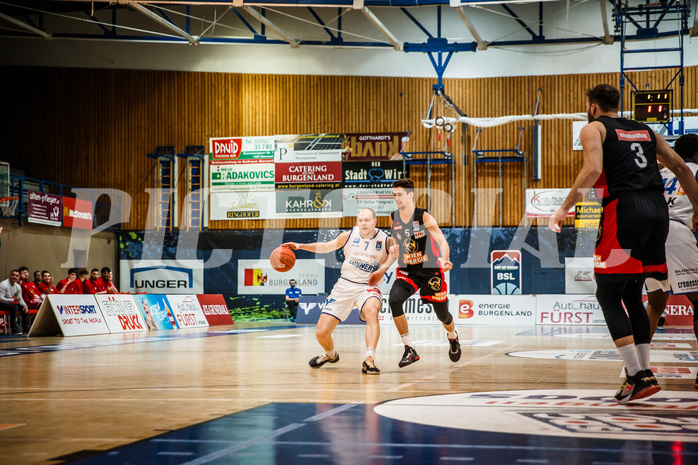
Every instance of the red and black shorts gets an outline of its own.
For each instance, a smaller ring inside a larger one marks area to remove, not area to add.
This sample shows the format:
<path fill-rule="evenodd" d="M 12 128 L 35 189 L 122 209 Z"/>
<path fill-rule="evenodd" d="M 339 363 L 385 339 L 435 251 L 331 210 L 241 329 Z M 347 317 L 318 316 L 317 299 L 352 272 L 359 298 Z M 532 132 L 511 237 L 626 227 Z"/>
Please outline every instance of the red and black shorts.
<path fill-rule="evenodd" d="M 667 269 L 665 251 L 665 243 L 669 228 L 668 209 L 662 191 L 656 192 L 640 192 L 626 193 L 606 203 L 601 217 L 594 255 L 594 267 L 597 281 L 614 281 L 631 278 L 650 277 L 660 280 L 667 279 Z"/>
<path fill-rule="evenodd" d="M 425 268 L 414 270 L 406 271 L 398 267 L 396 280 L 400 280 L 408 284 L 412 287 L 413 293 L 419 290 L 421 298 L 435 302 L 445 302 L 447 299 L 447 285 L 445 281 L 443 271 L 439 268 Z"/>

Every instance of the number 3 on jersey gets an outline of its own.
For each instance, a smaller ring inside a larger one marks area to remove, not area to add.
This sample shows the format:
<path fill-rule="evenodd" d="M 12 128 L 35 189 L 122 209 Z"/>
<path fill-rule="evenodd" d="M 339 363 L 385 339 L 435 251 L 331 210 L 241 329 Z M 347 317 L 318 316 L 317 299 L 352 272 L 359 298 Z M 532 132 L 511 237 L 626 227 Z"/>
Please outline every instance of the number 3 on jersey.
<path fill-rule="evenodd" d="M 636 159 L 634 160 L 640 168 L 647 168 L 647 160 L 644 155 L 644 152 L 640 143 L 632 143 L 630 147 L 636 154 Z"/>

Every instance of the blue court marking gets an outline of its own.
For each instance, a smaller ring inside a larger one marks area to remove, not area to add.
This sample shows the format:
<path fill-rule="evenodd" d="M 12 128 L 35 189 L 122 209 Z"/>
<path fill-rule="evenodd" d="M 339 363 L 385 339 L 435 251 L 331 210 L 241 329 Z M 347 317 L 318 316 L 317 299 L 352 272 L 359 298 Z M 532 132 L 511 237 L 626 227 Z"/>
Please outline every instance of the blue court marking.
<path fill-rule="evenodd" d="M 191 339 L 262 332 L 266 332 L 297 327 L 294 325 L 282 325 L 259 328 L 254 328 L 223 330 L 210 329 L 206 332 L 183 334 L 174 334 L 175 330 L 171 330 L 159 331 L 162 333 L 170 333 L 144 337 L 136 337 L 129 339 L 82 342 L 64 342 L 57 344 L 34 346 L 16 347 L 9 349 L 0 349 L 0 357 L 62 351 L 113 346 L 132 344 L 156 342 L 161 342 L 184 339 Z M 25 343 L 29 340 L 25 339 Z"/>
<path fill-rule="evenodd" d="M 83 465 L 130 465 L 163 464 L 170 465 L 285 464 L 435 464 L 455 462 L 469 462 L 479 464 L 511 465 L 524 463 L 573 465 L 597 463 L 671 465 L 698 463 L 698 443 L 644 440 L 640 441 L 559 437 L 519 434 L 494 433 L 437 427 L 393 420 L 375 413 L 372 405 L 344 404 L 274 403 L 223 417 L 112 450 L 76 463 Z"/>

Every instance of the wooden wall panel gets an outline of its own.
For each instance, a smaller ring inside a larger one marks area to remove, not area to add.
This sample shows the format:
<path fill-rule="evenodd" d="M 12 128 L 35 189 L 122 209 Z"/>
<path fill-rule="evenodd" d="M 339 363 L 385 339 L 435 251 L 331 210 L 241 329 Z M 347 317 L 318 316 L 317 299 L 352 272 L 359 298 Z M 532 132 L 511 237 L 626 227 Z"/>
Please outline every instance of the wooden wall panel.
<path fill-rule="evenodd" d="M 133 203 L 126 229 L 144 229 L 147 225 L 148 195 L 145 190 L 154 186 L 154 161 L 145 156 L 160 145 L 173 145 L 179 153 L 188 145 L 208 145 L 209 137 L 265 135 L 299 133 L 411 131 L 410 151 L 436 151 L 445 148 L 453 154 L 455 178 L 449 165 L 432 165 L 431 176 L 432 199 L 431 211 L 443 226 L 472 226 L 476 203 L 473 190 L 477 187 L 477 225 L 500 226 L 497 190 L 500 172 L 496 164 L 478 164 L 477 186 L 474 182 L 472 148 L 478 130 L 460 124 L 448 141 L 445 132 L 424 128 L 420 122 L 431 101 L 434 79 L 381 77 L 297 76 L 147 71 L 5 67 L 1 70 L 11 117 L 0 127 L 4 146 L 0 156 L 32 177 L 80 187 L 121 189 L 131 195 Z M 619 73 L 513 77 L 444 80 L 445 92 L 470 117 L 496 117 L 533 113 L 538 88 L 542 89 L 540 112 L 546 114 L 584 112 L 585 90 L 602 81 L 618 85 Z M 572 121 L 560 119 L 542 122 L 542 180 L 532 182 L 530 157 L 525 175 L 528 188 L 569 188 L 581 166 L 581 152 L 572 152 Z M 518 226 L 524 215 L 523 167 L 516 163 L 502 164 L 502 226 Z M 524 121 L 481 130 L 477 143 L 479 149 L 513 149 L 517 145 L 519 125 L 524 127 L 521 148 L 530 155 L 532 122 Z M 211 222 L 210 229 L 292 228 L 328 228 L 352 226 L 354 218 L 336 219 Z M 664 88 L 674 76 L 675 69 L 629 74 L 637 88 Z M 698 67 L 685 68 L 684 108 L 698 108 Z M 411 174 L 419 188 L 427 186 L 427 167 L 414 165 Z M 456 116 L 440 99 L 435 99 L 433 116 Z M 677 106 L 680 97 L 677 77 L 672 85 Z M 630 83 L 624 94 L 626 111 L 630 106 Z M 420 207 L 428 204 L 425 195 L 419 198 Z M 451 214 L 451 200 L 455 208 L 455 222 Z M 387 226 L 387 219 L 380 219 L 379 225 Z"/>

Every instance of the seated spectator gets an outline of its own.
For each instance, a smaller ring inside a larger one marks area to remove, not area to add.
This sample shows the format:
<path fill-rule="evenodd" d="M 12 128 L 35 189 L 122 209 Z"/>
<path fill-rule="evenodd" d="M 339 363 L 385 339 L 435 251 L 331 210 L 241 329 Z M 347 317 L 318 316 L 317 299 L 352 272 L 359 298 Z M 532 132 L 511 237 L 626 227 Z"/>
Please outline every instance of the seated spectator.
<path fill-rule="evenodd" d="M 43 301 L 42 293 L 34 282 L 28 281 L 29 273 L 28 269 L 25 265 L 19 268 L 20 278 L 20 284 L 22 291 L 22 296 L 29 310 L 38 310 L 40 307 Z"/>
<path fill-rule="evenodd" d="M 59 282 L 57 288 L 60 293 L 65 294 L 72 294 L 75 292 L 68 292 L 68 288 L 77 278 L 77 269 L 71 267 L 68 272 L 68 276 L 60 281 Z"/>
<path fill-rule="evenodd" d="M 73 284 L 74 288 L 76 292 L 71 293 L 78 294 L 83 294 L 84 290 L 84 284 L 89 276 L 89 272 L 85 269 L 83 269 L 78 272 L 78 278 Z"/>
<path fill-rule="evenodd" d="M 290 316 L 290 321 L 295 322 L 296 318 L 299 299 L 302 294 L 301 290 L 298 288 L 296 288 L 296 282 L 293 278 L 289 282 L 290 287 L 285 292 L 285 300 L 289 310 Z"/>
<path fill-rule="evenodd" d="M 59 294 L 60 292 L 53 285 L 54 279 L 49 271 L 44 270 L 42 273 L 42 281 L 38 287 L 41 292 L 45 295 L 54 294 Z"/>
<path fill-rule="evenodd" d="M 96 293 L 101 294 L 107 293 L 110 294 L 114 294 L 118 293 L 118 291 L 112 280 L 113 276 L 111 269 L 108 267 L 103 267 L 101 270 L 101 278 L 97 281 L 98 285 L 95 287 L 100 287 L 100 290 Z"/>
<path fill-rule="evenodd" d="M 0 282 L 0 310 L 9 310 L 10 316 L 10 324 L 13 334 L 23 334 L 17 322 L 17 314 L 20 313 L 21 315 L 22 326 L 27 333 L 30 329 L 29 320 L 28 309 L 26 304 L 22 298 L 22 292 L 19 283 L 20 275 L 18 270 L 12 270 L 8 279 Z"/>
<path fill-rule="evenodd" d="M 95 286 L 97 282 L 100 278 L 100 273 L 99 269 L 95 268 L 91 270 L 89 279 L 86 279 L 83 283 L 83 294 L 96 294 L 97 290 Z"/>
<path fill-rule="evenodd" d="M 34 279 L 34 284 L 38 287 L 39 285 L 42 281 L 42 275 L 41 271 L 38 270 L 33 273 Z"/>

